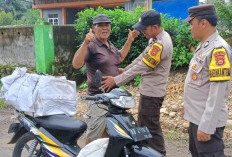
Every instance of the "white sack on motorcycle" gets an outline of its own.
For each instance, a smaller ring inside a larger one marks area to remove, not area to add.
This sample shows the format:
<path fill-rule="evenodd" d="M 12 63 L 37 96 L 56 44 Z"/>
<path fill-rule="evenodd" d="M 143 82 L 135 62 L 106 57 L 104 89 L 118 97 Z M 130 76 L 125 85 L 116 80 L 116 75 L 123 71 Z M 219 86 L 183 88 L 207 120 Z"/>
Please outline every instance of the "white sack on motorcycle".
<path fill-rule="evenodd" d="M 0 97 L 3 98 L 6 103 L 14 106 L 17 110 L 27 112 L 34 112 L 36 117 L 41 116 L 51 115 L 58 114 L 65 114 L 71 116 L 76 113 L 77 97 L 76 86 L 76 82 L 67 80 L 66 77 L 56 77 L 48 75 L 44 75 L 32 74 L 26 73 L 27 69 L 25 68 L 17 68 L 11 75 L 1 78 L 2 86 L 1 93 Z"/>

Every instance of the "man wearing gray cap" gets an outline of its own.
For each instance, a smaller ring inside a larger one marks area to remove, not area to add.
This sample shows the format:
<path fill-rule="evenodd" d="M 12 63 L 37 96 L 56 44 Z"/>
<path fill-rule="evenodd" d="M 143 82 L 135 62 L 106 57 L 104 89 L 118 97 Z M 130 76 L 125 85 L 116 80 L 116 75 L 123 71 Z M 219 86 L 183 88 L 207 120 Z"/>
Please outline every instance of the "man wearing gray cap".
<path fill-rule="evenodd" d="M 223 38 L 218 33 L 216 29 L 217 21 L 217 17 L 214 5 L 202 5 L 189 8 L 189 16 L 183 22 L 190 22 L 190 27 L 193 39 L 198 40 L 202 43 L 198 46 L 190 63 L 189 68 L 185 82 L 184 93 L 184 110 L 182 110 L 182 115 L 186 120 L 190 122 L 189 133 L 189 148 L 193 157 L 224 157 L 224 143 L 222 139 L 225 125 L 226 125 L 228 114 L 226 102 L 230 93 L 231 68 L 232 52 L 231 48 Z"/>
<path fill-rule="evenodd" d="M 147 140 L 147 144 L 164 155 L 166 155 L 166 153 L 163 135 L 159 120 L 160 116 L 160 109 L 165 95 L 168 78 L 169 71 L 170 71 L 173 48 L 172 41 L 170 36 L 161 26 L 161 19 L 160 15 L 157 11 L 153 10 L 149 10 L 142 13 L 140 17 L 139 22 L 133 26 L 134 29 L 142 32 L 149 41 L 148 45 L 142 53 L 129 65 L 125 68 L 125 72 L 115 77 L 106 76 L 103 82 L 102 88 L 109 90 L 115 85 L 119 86 L 124 84 L 128 82 L 138 75 L 141 75 L 140 92 L 140 96 L 138 118 L 138 122 L 139 126 L 147 126 L 153 137 Z"/>
<path fill-rule="evenodd" d="M 97 14 L 93 19 L 93 23 L 92 28 L 86 36 L 84 41 L 80 48 L 79 48 L 74 56 L 73 61 L 73 67 L 78 69 L 82 67 L 85 62 L 86 68 L 88 83 L 87 95 L 93 95 L 98 94 L 103 92 L 95 86 L 94 81 L 94 76 L 97 69 L 101 70 L 103 77 L 104 75 L 117 76 L 120 72 L 119 65 L 124 59 L 127 55 L 131 46 L 131 45 L 134 40 L 139 34 L 139 32 L 134 30 L 134 31 L 129 30 L 128 38 L 123 47 L 120 51 L 108 40 L 111 30 L 111 22 L 108 16 L 104 14 Z M 98 138 L 103 137 L 107 136 L 106 130 L 105 117 L 108 112 L 102 108 L 106 107 L 103 105 L 91 105 L 95 102 L 91 101 L 87 101 L 87 112 L 85 116 L 87 125 L 87 135 L 86 144 Z"/>

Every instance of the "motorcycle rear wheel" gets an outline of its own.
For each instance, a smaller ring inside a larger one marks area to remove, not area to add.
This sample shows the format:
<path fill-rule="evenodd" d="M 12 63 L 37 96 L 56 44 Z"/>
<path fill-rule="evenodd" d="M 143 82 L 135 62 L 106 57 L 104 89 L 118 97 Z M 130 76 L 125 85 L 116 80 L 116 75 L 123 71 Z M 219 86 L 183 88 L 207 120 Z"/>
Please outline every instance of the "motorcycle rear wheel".
<path fill-rule="evenodd" d="M 41 151 L 41 146 L 39 142 L 37 141 L 34 140 L 36 140 L 32 133 L 28 132 L 26 133 L 21 137 L 20 137 L 15 146 L 14 149 L 12 157 L 28 157 L 29 153 L 29 149 L 31 148 L 33 141 L 34 141 L 38 144 L 37 145 L 32 153 L 30 157 L 45 157 Z"/>

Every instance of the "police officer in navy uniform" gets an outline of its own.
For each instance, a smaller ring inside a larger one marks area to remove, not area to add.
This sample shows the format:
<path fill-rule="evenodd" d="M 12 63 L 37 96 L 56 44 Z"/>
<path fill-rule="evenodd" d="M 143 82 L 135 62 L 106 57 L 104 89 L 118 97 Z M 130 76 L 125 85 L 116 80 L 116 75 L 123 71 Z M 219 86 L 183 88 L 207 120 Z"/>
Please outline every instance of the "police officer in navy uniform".
<path fill-rule="evenodd" d="M 232 52 L 231 48 L 223 38 L 218 33 L 216 27 L 218 18 L 217 17 L 214 5 L 202 5 L 189 8 L 189 16 L 183 22 L 190 22 L 190 27 L 193 39 L 201 41 L 199 46 L 198 46 L 190 63 L 189 68 L 185 82 L 184 93 L 184 110 L 182 110 L 182 115 L 184 119 L 190 122 L 189 133 L 189 148 L 193 157 L 224 157 L 224 150 L 223 133 L 228 117 L 228 111 L 226 106 L 226 102 L 230 93 L 231 68 Z"/>

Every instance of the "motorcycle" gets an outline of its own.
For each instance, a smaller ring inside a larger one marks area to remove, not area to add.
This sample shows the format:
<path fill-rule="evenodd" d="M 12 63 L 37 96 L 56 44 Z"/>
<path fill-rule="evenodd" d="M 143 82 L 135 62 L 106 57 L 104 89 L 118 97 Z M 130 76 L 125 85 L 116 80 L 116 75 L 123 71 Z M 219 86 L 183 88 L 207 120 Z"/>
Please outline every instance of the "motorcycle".
<path fill-rule="evenodd" d="M 81 149 L 77 144 L 79 137 L 83 134 L 87 127 L 86 123 L 82 121 L 73 119 L 65 115 L 55 115 L 39 117 L 35 118 L 22 112 L 17 111 L 19 123 L 10 124 L 9 133 L 14 132 L 14 136 L 9 143 L 16 143 L 13 153 L 13 157 L 20 157 L 24 155 L 24 148 L 26 149 L 28 157 L 72 157 L 76 156 L 80 153 Z M 115 88 L 108 93 L 104 93 L 93 96 L 84 95 L 80 98 L 84 100 L 90 100 L 95 101 L 95 105 L 100 104 L 107 105 L 109 113 L 106 118 L 106 123 L 109 136 L 109 142 L 105 151 L 104 157 L 163 157 L 160 153 L 150 147 L 143 144 L 142 141 L 152 137 L 147 127 L 138 127 L 132 115 L 126 110 L 135 107 L 135 102 L 132 96 L 128 91 L 119 88 Z M 95 78 L 95 85 L 100 88 L 101 85 L 101 72 L 97 70 Z"/>

